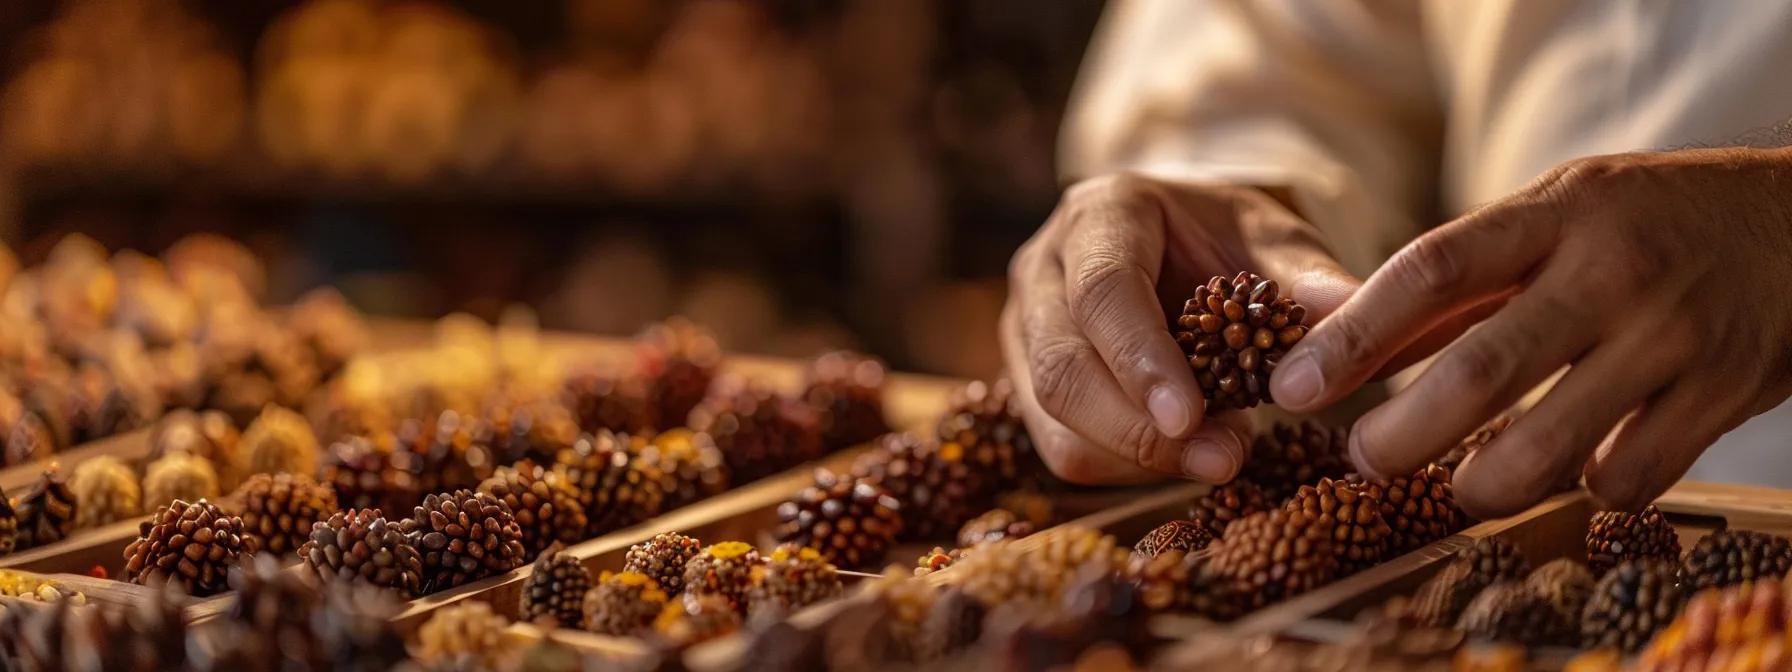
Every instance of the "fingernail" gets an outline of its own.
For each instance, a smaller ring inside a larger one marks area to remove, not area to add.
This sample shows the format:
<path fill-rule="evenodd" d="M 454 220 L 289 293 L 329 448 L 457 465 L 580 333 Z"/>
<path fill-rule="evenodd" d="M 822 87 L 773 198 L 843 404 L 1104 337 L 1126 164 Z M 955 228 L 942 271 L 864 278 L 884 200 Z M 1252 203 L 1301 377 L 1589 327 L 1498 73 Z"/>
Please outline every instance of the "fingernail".
<path fill-rule="evenodd" d="M 1168 386 L 1159 386 L 1149 392 L 1147 398 L 1147 408 L 1158 428 L 1165 436 L 1178 437 L 1187 431 L 1191 415 L 1188 402 L 1183 396 Z"/>
<path fill-rule="evenodd" d="M 1323 379 L 1317 363 L 1312 356 L 1303 354 L 1283 363 L 1274 373 L 1274 396 L 1277 404 L 1292 407 L 1304 407 L 1317 401 L 1323 390 Z"/>
<path fill-rule="evenodd" d="M 1229 480 L 1234 474 L 1235 464 L 1231 454 L 1213 440 L 1197 440 L 1190 445 L 1183 458 L 1183 469 L 1187 475 L 1206 482 L 1217 483 Z"/>

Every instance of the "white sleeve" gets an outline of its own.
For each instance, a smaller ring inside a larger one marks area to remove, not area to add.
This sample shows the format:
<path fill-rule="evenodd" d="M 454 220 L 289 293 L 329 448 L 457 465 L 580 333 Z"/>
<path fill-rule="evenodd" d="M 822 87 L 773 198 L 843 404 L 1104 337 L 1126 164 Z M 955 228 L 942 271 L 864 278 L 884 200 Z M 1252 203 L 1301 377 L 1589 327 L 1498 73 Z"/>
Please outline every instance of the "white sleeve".
<path fill-rule="evenodd" d="M 1288 188 L 1303 214 L 1325 231 L 1334 250 L 1351 271 L 1364 275 L 1419 231 L 1418 224 L 1433 208 L 1442 116 L 1423 38 L 1418 3 L 1403 0 L 1118 0 L 1110 5 L 1085 60 L 1060 143 L 1059 169 L 1067 181 L 1111 172 L 1132 171 L 1166 179 L 1219 181 Z"/>

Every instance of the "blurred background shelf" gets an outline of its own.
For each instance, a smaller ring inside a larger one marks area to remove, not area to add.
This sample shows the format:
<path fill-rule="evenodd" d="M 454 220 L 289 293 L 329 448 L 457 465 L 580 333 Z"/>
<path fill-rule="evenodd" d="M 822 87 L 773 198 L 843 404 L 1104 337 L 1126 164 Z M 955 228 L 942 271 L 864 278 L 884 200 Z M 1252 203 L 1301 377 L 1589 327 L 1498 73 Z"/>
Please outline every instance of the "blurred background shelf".
<path fill-rule="evenodd" d="M 1007 256 L 1048 215 L 1057 193 L 1051 150 L 1069 87 L 1103 1 L 941 0 L 558 0 L 543 3 L 383 1 L 21 0 L 0 15 L 0 239 L 32 262 L 64 231 L 85 231 L 109 246 L 157 251 L 186 232 L 212 229 L 243 239 L 270 260 L 275 301 L 330 282 L 376 314 L 423 316 L 462 310 L 490 319 L 511 301 L 539 306 L 544 326 L 624 335 L 643 323 L 677 311 L 714 326 L 729 349 L 799 356 L 837 345 L 867 348 L 901 368 L 969 377 L 990 375 L 1000 366 L 993 338 Z"/>

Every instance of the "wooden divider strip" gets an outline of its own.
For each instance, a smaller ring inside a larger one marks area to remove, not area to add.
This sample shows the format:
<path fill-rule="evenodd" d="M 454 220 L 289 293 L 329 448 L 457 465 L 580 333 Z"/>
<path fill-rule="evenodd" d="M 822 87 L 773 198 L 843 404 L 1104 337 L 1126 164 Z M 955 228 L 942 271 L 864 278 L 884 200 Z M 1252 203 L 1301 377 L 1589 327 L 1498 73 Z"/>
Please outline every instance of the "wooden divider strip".
<path fill-rule="evenodd" d="M 122 550 L 137 536 L 143 518 L 121 521 L 100 527 L 77 531 L 62 541 L 16 552 L 0 559 L 0 569 L 10 569 L 47 574 L 57 573 L 84 574 L 94 566 L 106 567 L 109 572 L 116 572 L 123 564 Z"/>

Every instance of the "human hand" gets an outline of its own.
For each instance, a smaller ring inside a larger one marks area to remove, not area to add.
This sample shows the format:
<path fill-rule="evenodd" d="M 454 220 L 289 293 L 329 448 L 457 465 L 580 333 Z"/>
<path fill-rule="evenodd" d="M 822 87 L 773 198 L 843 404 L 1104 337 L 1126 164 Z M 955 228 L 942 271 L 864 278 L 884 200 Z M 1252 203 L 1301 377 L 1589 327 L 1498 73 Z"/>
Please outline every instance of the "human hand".
<path fill-rule="evenodd" d="M 1316 318 L 1330 312 L 1358 285 L 1325 250 L 1315 229 L 1265 193 L 1246 187 L 1182 184 L 1126 175 L 1090 179 L 1068 189 L 1048 222 L 1016 254 L 1010 264 L 1010 293 L 1001 321 L 1001 343 L 1020 406 L 1039 453 L 1058 476 L 1077 483 L 1132 483 L 1168 474 L 1215 482 L 1231 479 L 1243 461 L 1251 430 L 1244 413 L 1228 412 L 1209 418 L 1188 361 L 1170 334 L 1168 318 L 1212 276 L 1251 270 L 1277 281 Z"/>
<path fill-rule="evenodd" d="M 1483 516 L 1509 515 L 1550 494 L 1563 476 L 1583 469 L 1589 489 L 1608 508 L 1631 510 L 1646 504 L 1674 483 L 1719 435 L 1792 395 L 1792 303 L 1777 294 L 1792 282 L 1792 151 L 1728 149 L 1594 157 L 1566 163 L 1504 200 L 1488 204 L 1415 240 L 1381 267 L 1345 305 L 1317 326 L 1283 359 L 1270 387 L 1279 405 L 1307 412 L 1334 402 L 1384 367 L 1417 336 L 1433 344 L 1447 343 L 1468 323 L 1482 323 L 1448 347 L 1412 385 L 1358 420 L 1349 440 L 1357 468 L 1383 476 L 1411 473 L 1564 366 L 1570 370 L 1537 405 L 1459 467 L 1455 496 L 1469 512 Z"/>

